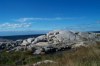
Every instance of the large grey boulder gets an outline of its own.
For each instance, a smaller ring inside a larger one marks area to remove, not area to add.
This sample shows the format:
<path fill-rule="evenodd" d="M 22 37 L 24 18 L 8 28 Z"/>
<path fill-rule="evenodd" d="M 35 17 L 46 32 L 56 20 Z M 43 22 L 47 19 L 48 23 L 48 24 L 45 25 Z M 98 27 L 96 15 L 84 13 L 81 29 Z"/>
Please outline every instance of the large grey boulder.
<path fill-rule="evenodd" d="M 24 46 L 22 45 L 26 46 L 32 43 L 32 40 L 33 42 L 35 38 L 33 37 L 34 38 L 30 38 L 23 40 L 23 41 L 21 45 Z"/>
<path fill-rule="evenodd" d="M 39 42 L 46 42 L 47 40 L 47 39 L 46 35 L 42 35 L 36 38 L 35 39 L 32 43 L 33 44 L 35 44 Z"/>
<path fill-rule="evenodd" d="M 32 38 L 28 38 L 27 41 L 28 43 L 32 43 L 33 40 L 34 42 L 35 38 L 34 37 Z"/>
<path fill-rule="evenodd" d="M 72 31 L 60 30 L 54 30 L 56 31 L 52 31 L 48 33 L 47 34 L 48 43 L 51 44 L 52 44 L 53 47 L 59 48 L 66 47 L 70 46 L 70 47 L 74 46 L 75 47 L 82 46 L 86 46 L 91 44 L 95 44 L 96 43 L 97 35 L 95 33 L 83 32 L 76 32 Z"/>
<path fill-rule="evenodd" d="M 49 42 L 52 44 L 62 43 L 66 43 L 67 44 L 68 43 L 72 43 L 82 41 L 91 41 L 96 39 L 97 37 L 94 33 L 84 32 L 76 32 L 63 30 L 55 30 L 57 31 L 52 31 L 48 33 L 47 34 L 48 43 Z"/>
<path fill-rule="evenodd" d="M 47 33 L 47 38 L 49 43 L 54 44 L 60 44 L 64 43 L 68 44 L 70 41 L 70 43 L 76 40 L 76 37 L 77 35 L 70 31 L 62 30 L 57 30 L 59 31 L 54 31 Z"/>
<path fill-rule="evenodd" d="M 22 44 L 20 45 L 25 46 L 29 44 L 30 43 L 26 41 L 28 40 L 23 40 Z"/>

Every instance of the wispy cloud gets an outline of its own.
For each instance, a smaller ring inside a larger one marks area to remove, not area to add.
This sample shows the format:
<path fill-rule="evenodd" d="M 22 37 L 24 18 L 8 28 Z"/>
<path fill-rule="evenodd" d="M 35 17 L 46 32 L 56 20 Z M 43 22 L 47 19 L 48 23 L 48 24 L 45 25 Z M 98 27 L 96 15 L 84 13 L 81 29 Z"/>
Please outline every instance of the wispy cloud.
<path fill-rule="evenodd" d="M 12 21 L 14 22 L 8 21 L 10 22 L 4 22 L 3 24 L 3 21 L 1 25 L 0 23 L 0 31 L 3 30 L 24 30 L 33 29 L 35 28 L 31 28 L 35 26 L 36 28 L 36 25 L 39 20 L 45 21 L 45 19 L 47 23 L 47 21 L 51 21 L 54 20 L 52 21 L 59 20 L 57 21 L 62 20 L 60 21 L 65 20 L 71 20 L 82 19 L 84 17 L 77 18 L 79 17 L 75 18 L 74 17 L 72 18 L 65 17 L 61 17 L 47 18 L 35 18 L 31 17 L 33 18 L 21 18 L 13 20 Z M 59 28 L 52 25 L 52 27 L 56 28 L 54 29 Z M 34 24 L 35 22 L 36 24 Z M 34 22 L 34 23 L 33 24 L 33 22 Z M 62 28 L 62 27 L 61 26 L 61 28 Z"/>
<path fill-rule="evenodd" d="M 12 28 L 10 29 L 22 28 L 27 28 L 31 26 L 31 23 L 2 23 L 4 24 L 0 24 L 0 28 L 3 29 L 7 29 L 5 28 L 9 29 Z"/>
<path fill-rule="evenodd" d="M 20 18 L 15 20 L 15 21 L 22 22 L 30 21 L 39 20 L 72 20 L 77 19 L 81 19 L 81 17 L 78 18 L 74 17 L 70 18 L 72 17 L 60 17 L 48 18 L 37 18 L 31 17 L 33 18 Z"/>

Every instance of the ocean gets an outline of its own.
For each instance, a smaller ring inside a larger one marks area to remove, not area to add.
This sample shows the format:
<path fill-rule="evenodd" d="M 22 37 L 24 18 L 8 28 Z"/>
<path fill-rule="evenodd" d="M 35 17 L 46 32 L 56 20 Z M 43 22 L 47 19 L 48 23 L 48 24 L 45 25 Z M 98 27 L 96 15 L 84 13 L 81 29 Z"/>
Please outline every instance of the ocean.
<path fill-rule="evenodd" d="M 45 35 L 43 34 L 35 34 L 33 35 L 20 35 L 8 36 L 0 36 L 0 40 L 1 39 L 13 40 L 24 39 L 35 37 L 35 38 L 41 35 Z"/>

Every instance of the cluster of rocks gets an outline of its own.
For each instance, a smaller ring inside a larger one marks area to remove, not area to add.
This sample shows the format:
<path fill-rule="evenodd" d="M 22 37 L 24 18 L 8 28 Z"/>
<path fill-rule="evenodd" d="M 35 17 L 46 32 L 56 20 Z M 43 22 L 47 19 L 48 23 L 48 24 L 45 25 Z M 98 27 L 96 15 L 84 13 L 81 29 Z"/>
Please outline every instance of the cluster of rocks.
<path fill-rule="evenodd" d="M 5 50 L 5 51 L 8 50 L 8 51 L 13 49 L 14 48 L 18 46 L 20 46 L 20 44 L 21 44 L 23 40 L 16 40 L 16 41 L 4 39 L 1 40 L 0 38 L 0 51 Z"/>
<path fill-rule="evenodd" d="M 14 43 L 12 43 L 10 42 L 10 44 L 12 48 L 9 49 L 12 50 L 19 51 L 23 49 L 25 52 L 25 50 L 29 50 L 33 51 L 33 54 L 42 54 L 49 53 L 53 52 L 60 51 L 67 49 L 76 48 L 76 47 L 85 46 L 85 47 L 89 45 L 94 44 L 97 42 L 95 41 L 100 41 L 100 37 L 95 34 L 96 33 L 82 32 L 77 32 L 62 30 L 54 30 L 56 31 L 52 31 L 46 34 L 47 35 L 42 35 L 35 38 L 33 37 L 34 38 L 29 38 L 24 40 L 14 41 Z M 2 44 L 0 43 L 0 48 L 2 47 L 1 45 L 5 45 L 6 44 Z M 8 43 L 6 47 L 7 48 L 9 44 L 9 43 Z"/>

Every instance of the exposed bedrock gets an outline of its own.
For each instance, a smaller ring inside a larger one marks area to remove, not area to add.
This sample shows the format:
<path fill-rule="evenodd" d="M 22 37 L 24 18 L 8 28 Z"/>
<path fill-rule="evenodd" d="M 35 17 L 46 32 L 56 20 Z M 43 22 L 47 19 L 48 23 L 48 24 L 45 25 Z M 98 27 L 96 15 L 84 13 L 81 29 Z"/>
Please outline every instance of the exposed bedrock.
<path fill-rule="evenodd" d="M 10 50 L 13 50 L 18 51 L 22 49 L 25 51 L 26 50 L 32 50 L 33 52 L 33 54 L 42 54 L 54 52 L 62 50 L 75 48 L 77 47 L 84 46 L 86 47 L 92 44 L 94 44 L 98 41 L 100 41 L 100 36 L 98 36 L 98 35 L 94 33 L 84 32 L 77 32 L 62 30 L 53 30 L 55 31 L 51 31 L 45 35 L 42 35 L 35 38 L 33 37 L 34 38 L 30 38 L 23 40 L 18 40 L 14 43 L 16 44 L 11 43 L 9 44 L 10 43 L 3 44 L 5 43 L 0 43 L 0 49 L 5 48 L 7 48 Z M 10 44 L 12 46 L 9 46 Z M 10 47 L 10 49 L 8 48 L 9 47 Z M 17 43 L 18 41 L 18 45 Z"/>

